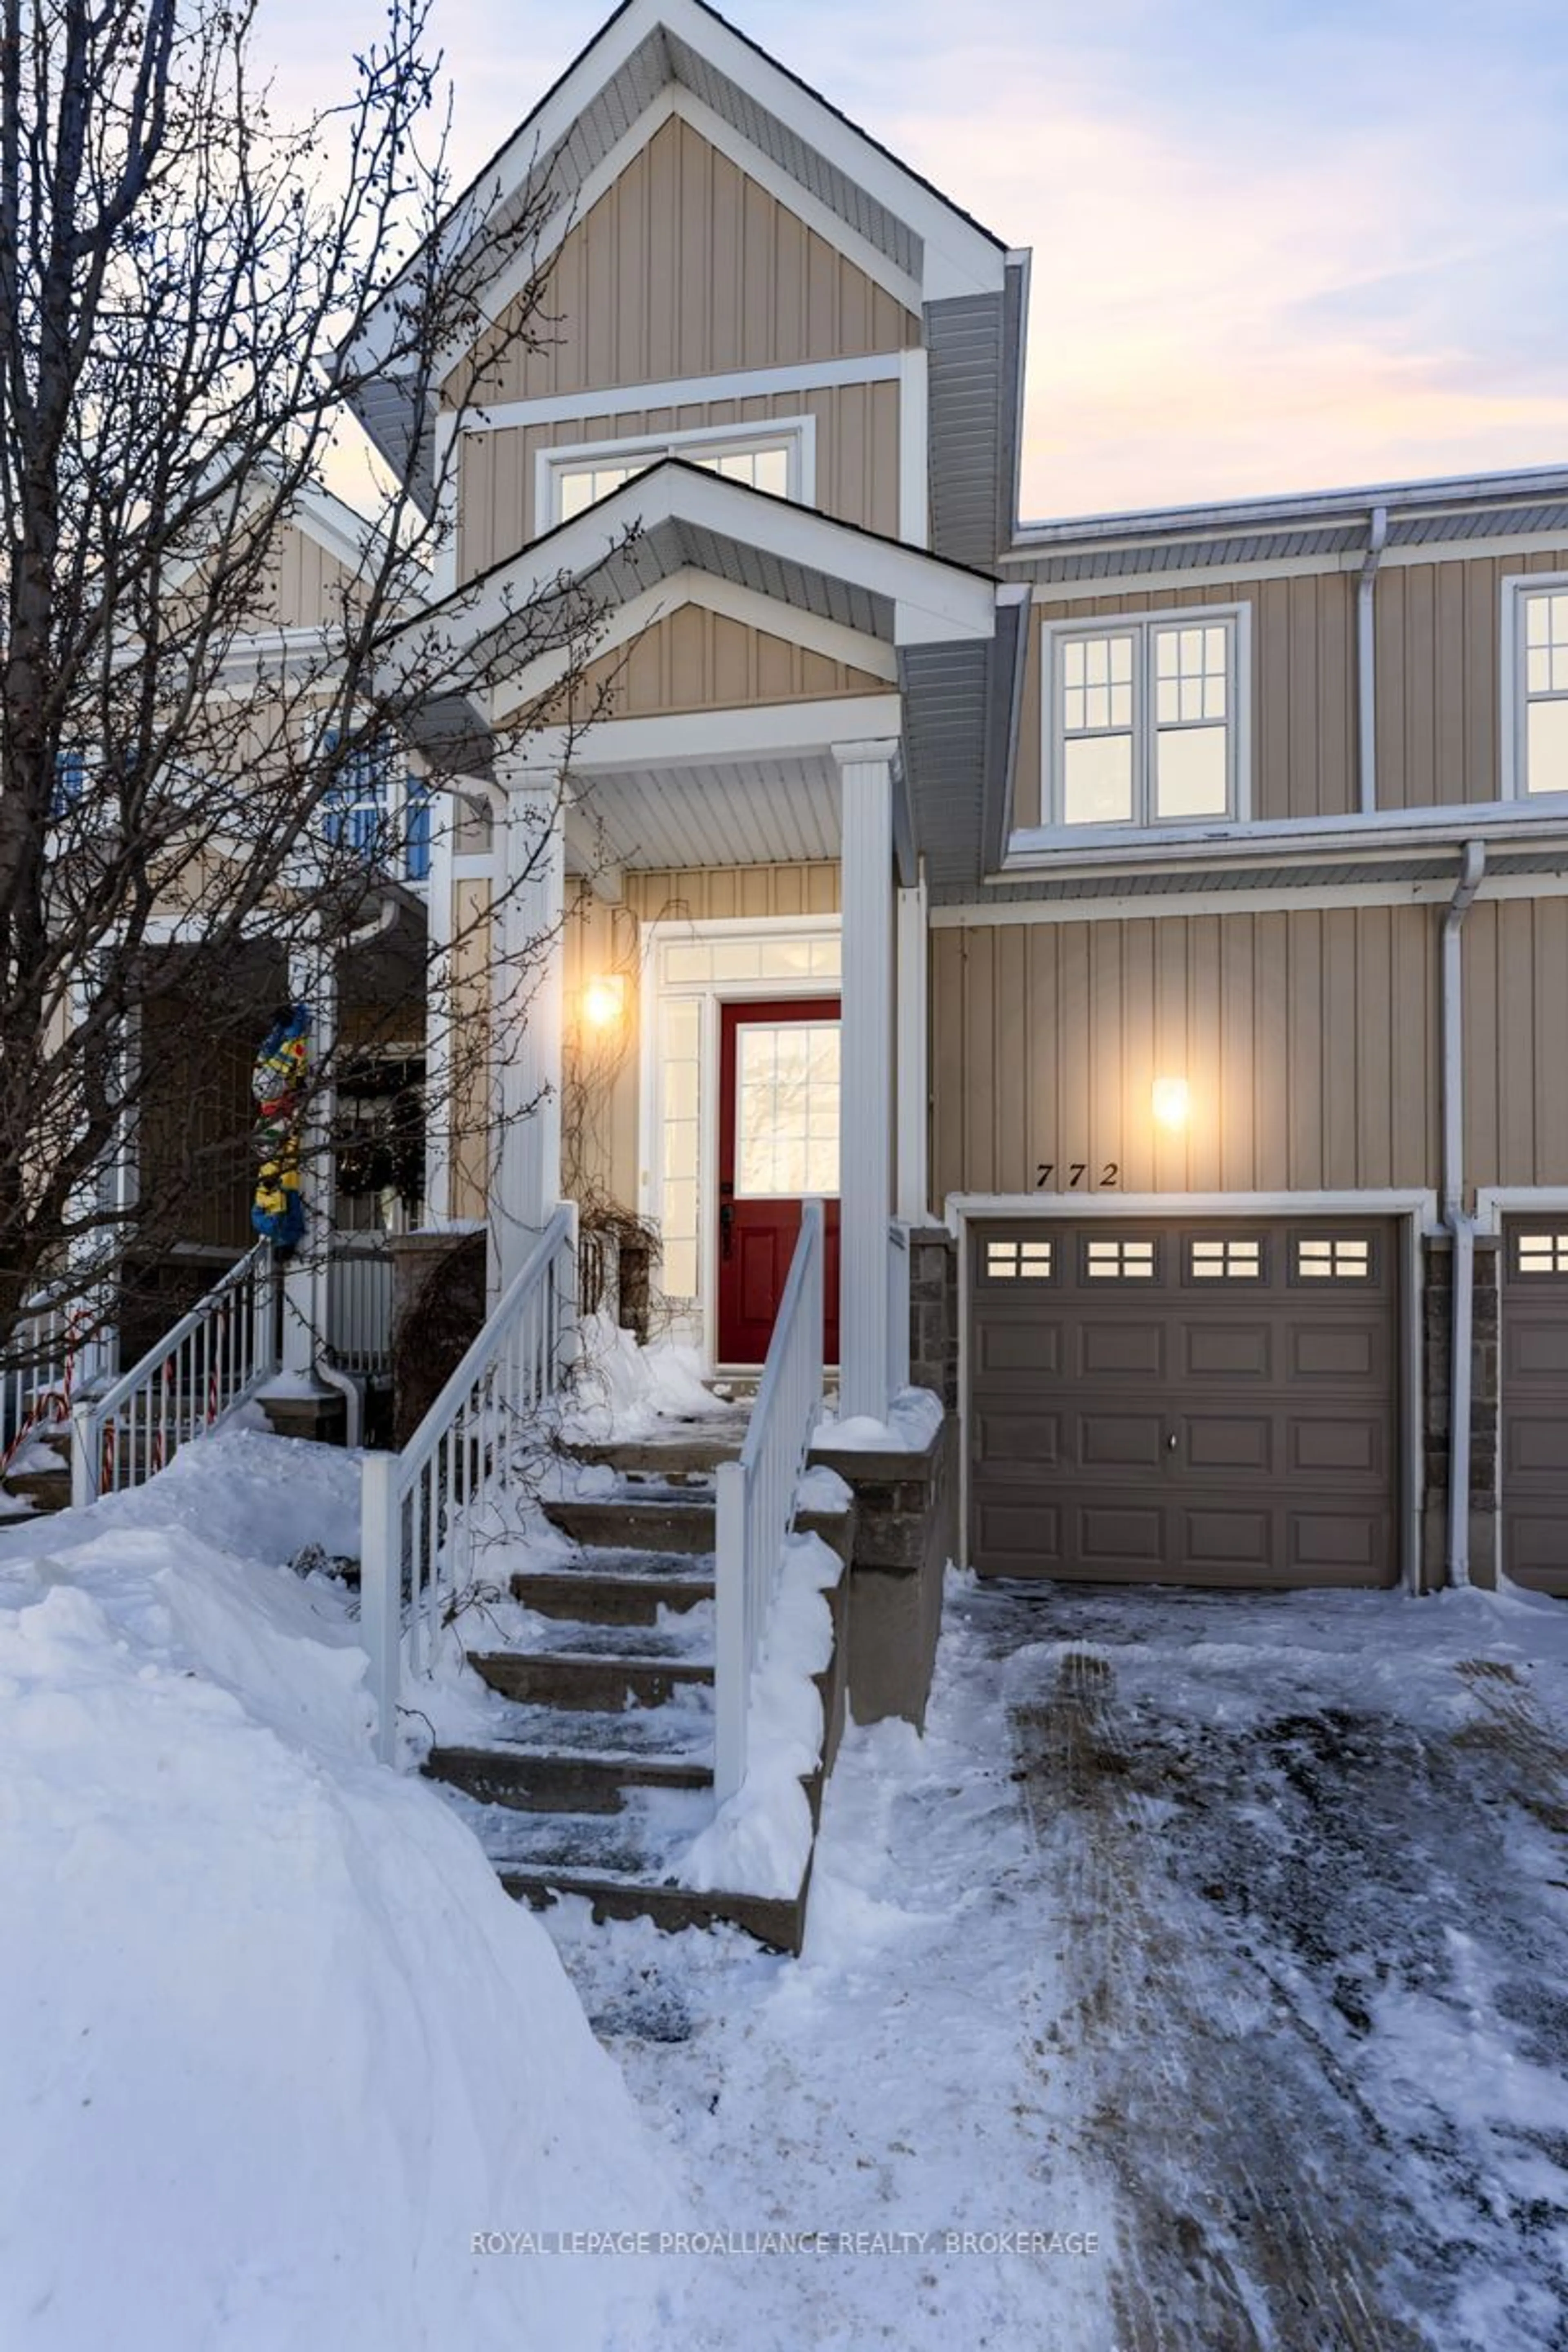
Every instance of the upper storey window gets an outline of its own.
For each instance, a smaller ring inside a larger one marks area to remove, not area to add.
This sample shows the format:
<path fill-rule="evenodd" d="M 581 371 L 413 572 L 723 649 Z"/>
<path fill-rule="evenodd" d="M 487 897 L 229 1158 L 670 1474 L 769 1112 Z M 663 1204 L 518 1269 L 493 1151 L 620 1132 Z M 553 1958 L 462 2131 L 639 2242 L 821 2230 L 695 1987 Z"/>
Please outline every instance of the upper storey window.
<path fill-rule="evenodd" d="M 541 452 L 538 507 L 543 529 L 566 521 L 662 459 L 674 457 L 775 496 L 809 503 L 814 494 L 814 420 L 808 417 L 771 424 L 761 432 L 754 426 L 673 434 L 655 439 L 601 444 Z"/>
<path fill-rule="evenodd" d="M 1505 608 L 1514 643 L 1511 740 L 1514 790 L 1521 793 L 1568 793 L 1568 578 L 1555 577 L 1546 583 L 1522 583 L 1512 586 L 1512 609 Z"/>
<path fill-rule="evenodd" d="M 1243 811 L 1241 612 L 1206 609 L 1179 614 L 1124 616 L 1048 627 L 1045 642 L 1046 823 L 1063 827 L 1151 827 L 1237 817 Z"/>

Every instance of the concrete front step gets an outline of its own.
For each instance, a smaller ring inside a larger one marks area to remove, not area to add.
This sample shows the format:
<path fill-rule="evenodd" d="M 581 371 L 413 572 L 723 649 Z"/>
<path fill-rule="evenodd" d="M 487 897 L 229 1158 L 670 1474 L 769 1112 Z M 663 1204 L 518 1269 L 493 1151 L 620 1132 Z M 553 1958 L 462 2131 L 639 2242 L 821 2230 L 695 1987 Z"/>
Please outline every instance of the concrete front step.
<path fill-rule="evenodd" d="M 686 1500 L 666 1492 L 651 1499 L 619 1496 L 599 1500 L 562 1500 L 546 1503 L 545 1512 L 552 1524 L 580 1545 L 591 1549 L 623 1549 L 651 1554 L 710 1554 L 714 1545 L 714 1505 L 711 1497 Z"/>
<path fill-rule="evenodd" d="M 713 1780 L 710 1762 L 692 1755 L 677 1756 L 544 1752 L 498 1746 L 480 1748 L 437 1746 L 431 1750 L 422 1768 L 426 1775 L 461 1790 L 481 1803 L 549 1814 L 614 1814 L 624 1810 L 629 1790 L 646 1789 L 683 1790 L 710 1788 Z"/>
<path fill-rule="evenodd" d="M 575 1895 L 589 1901 L 595 1925 L 609 1919 L 647 1918 L 666 1931 L 728 1925 L 737 1926 L 770 1948 L 798 1957 L 804 1939 L 810 1867 L 796 1895 L 788 1898 L 719 1892 L 700 1893 L 676 1885 L 639 1884 L 588 1872 L 500 1864 L 497 1871 L 506 1893 L 542 1910 L 563 1896 Z"/>
<path fill-rule="evenodd" d="M 34 1514 L 49 1514 L 62 1511 L 70 1506 L 71 1480 L 68 1468 L 7 1473 L 4 1482 L 4 1495 L 31 1503 Z"/>
<path fill-rule="evenodd" d="M 563 1450 L 569 1456 L 585 1465 L 605 1467 L 626 1475 L 656 1476 L 675 1480 L 690 1475 L 710 1476 L 722 1463 L 738 1457 L 744 1440 L 744 1422 L 724 1433 L 670 1440 L 592 1442 L 583 1441 L 565 1444 Z"/>
<path fill-rule="evenodd" d="M 714 1672 L 711 1663 L 548 1651 L 542 1653 L 468 1653 L 468 1661 L 489 1686 L 508 1699 L 572 1710 L 608 1711 L 628 1706 L 657 1707 L 671 1700 L 679 1689 L 713 1685 Z"/>
<path fill-rule="evenodd" d="M 518 1573 L 511 1580 L 512 1596 L 526 1607 L 547 1617 L 605 1624 L 652 1627 L 658 1623 L 660 1608 L 681 1612 L 714 1597 L 712 1560 L 667 1555 L 646 1559 L 622 1551 L 612 1550 L 585 1559 L 583 1566 Z"/>

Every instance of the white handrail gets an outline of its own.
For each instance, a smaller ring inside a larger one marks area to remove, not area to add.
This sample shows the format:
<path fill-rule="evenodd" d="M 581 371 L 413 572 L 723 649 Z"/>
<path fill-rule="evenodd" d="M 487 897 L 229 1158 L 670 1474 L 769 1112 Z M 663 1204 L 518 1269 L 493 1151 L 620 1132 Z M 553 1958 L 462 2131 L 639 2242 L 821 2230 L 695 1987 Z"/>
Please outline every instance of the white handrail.
<path fill-rule="evenodd" d="M 167 1465 L 183 1444 L 214 1428 L 275 1375 L 279 1366 L 274 1273 L 269 1242 L 260 1240 L 132 1367 L 101 1394 L 78 1399 L 72 1409 L 72 1501 L 81 1508 L 104 1493 L 137 1486 Z"/>
<path fill-rule="evenodd" d="M 377 1709 L 376 1754 L 384 1763 L 395 1760 L 398 1708 L 405 1660 L 411 1673 L 428 1671 L 446 1610 L 468 1579 L 469 1561 L 463 1538 L 484 1504 L 508 1496 L 524 1473 L 518 1427 L 562 1384 L 574 1321 L 575 1207 L 559 1205 L 531 1254 L 401 1454 L 367 1454 L 362 1465 L 361 1622 L 370 1663 L 369 1685 Z"/>
<path fill-rule="evenodd" d="M 910 1225 L 896 1218 L 889 1221 L 888 1261 L 888 1349 L 887 1380 L 889 1405 L 910 1383 Z"/>
<path fill-rule="evenodd" d="M 721 1806 L 735 1794 L 745 1778 L 751 1684 L 795 1511 L 795 1495 L 822 1409 L 824 1386 L 824 1211 L 820 1200 L 804 1203 L 799 1234 L 740 1460 L 720 1465 L 716 1480 L 715 1797 Z"/>

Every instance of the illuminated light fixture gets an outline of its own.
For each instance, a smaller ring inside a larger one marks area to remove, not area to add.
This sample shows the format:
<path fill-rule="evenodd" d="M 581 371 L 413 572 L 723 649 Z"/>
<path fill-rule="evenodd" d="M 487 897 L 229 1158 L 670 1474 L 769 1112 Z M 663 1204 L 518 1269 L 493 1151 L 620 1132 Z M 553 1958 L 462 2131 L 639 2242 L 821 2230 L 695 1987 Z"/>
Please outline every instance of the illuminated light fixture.
<path fill-rule="evenodd" d="M 584 1023 L 590 1030 L 604 1031 L 619 1024 L 625 1011 L 626 987 L 624 975 L 608 974 L 597 976 L 588 981 L 583 991 L 581 1007 Z"/>
<path fill-rule="evenodd" d="M 1190 1113 L 1190 1092 L 1187 1080 L 1180 1077 L 1162 1077 L 1154 1081 L 1152 1092 L 1152 1108 L 1155 1122 L 1170 1130 L 1179 1130 L 1187 1125 Z"/>

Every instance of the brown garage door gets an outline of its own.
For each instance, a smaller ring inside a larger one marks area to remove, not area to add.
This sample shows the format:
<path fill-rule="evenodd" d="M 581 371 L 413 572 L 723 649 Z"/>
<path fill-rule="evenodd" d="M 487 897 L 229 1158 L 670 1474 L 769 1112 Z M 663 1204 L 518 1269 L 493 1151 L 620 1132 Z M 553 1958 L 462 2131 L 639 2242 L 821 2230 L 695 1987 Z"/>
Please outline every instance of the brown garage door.
<path fill-rule="evenodd" d="M 1510 1218 L 1505 1221 L 1501 1324 L 1501 1480 L 1502 1564 L 1507 1574 L 1521 1584 L 1568 1596 L 1568 1215 Z"/>
<path fill-rule="evenodd" d="M 997 1222 L 973 1229 L 968 1358 L 971 1558 L 981 1573 L 1112 1581 L 1152 1580 L 1223 1586 L 1386 1585 L 1397 1580 L 1398 1228 L 1386 1221 Z"/>

